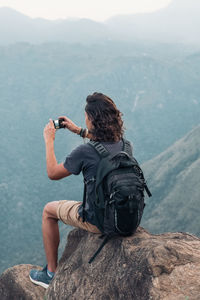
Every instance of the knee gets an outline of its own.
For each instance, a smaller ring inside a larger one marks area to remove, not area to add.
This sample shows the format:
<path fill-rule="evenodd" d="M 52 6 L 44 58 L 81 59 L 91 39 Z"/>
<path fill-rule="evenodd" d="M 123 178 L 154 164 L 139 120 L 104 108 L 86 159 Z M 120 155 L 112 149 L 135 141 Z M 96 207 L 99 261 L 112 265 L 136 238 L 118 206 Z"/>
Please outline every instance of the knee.
<path fill-rule="evenodd" d="M 48 217 L 50 209 L 50 203 L 48 203 L 44 206 L 43 211 L 43 216 L 42 214 L 43 219 Z"/>
<path fill-rule="evenodd" d="M 50 202 L 48 203 L 44 206 L 42 218 L 44 219 L 51 218 L 58 219 L 57 216 L 57 207 L 58 201 L 53 201 L 55 202 Z"/>

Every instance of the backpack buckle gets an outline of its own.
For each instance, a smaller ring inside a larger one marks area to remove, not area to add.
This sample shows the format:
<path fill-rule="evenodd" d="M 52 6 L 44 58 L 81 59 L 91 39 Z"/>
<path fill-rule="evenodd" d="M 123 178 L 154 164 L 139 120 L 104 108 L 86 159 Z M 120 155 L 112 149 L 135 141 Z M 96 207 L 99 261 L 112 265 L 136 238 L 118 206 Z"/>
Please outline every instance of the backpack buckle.
<path fill-rule="evenodd" d="M 86 183 L 86 185 L 91 182 L 95 182 L 96 181 L 95 177 L 93 177 L 87 180 L 84 178 L 83 181 L 85 185 Z"/>
<path fill-rule="evenodd" d="M 114 192 L 110 194 L 110 199 L 112 199 L 117 192 L 118 191 L 114 191 Z M 110 203 L 110 202 L 109 201 L 109 203 Z"/>

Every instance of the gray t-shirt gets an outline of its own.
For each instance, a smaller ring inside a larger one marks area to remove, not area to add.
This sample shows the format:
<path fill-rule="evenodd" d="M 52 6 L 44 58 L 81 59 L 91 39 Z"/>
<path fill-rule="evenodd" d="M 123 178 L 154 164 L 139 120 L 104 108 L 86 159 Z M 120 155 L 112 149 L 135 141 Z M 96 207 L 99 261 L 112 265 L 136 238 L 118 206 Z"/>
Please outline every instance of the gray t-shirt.
<path fill-rule="evenodd" d="M 75 175 L 79 175 L 81 171 L 82 172 L 84 179 L 88 182 L 91 178 L 95 178 L 96 176 L 97 169 L 100 158 L 98 154 L 94 148 L 88 144 L 82 144 L 73 150 L 66 158 L 64 163 L 64 167 L 71 173 Z M 87 185 L 87 195 L 85 209 L 85 215 L 86 221 L 96 226 L 95 221 L 93 205 L 95 197 L 95 182 L 90 181 Z M 123 146 L 122 139 L 118 142 L 101 142 L 110 153 L 114 154 L 122 150 Z M 82 217 L 83 208 L 81 204 L 79 211 L 79 215 Z"/>

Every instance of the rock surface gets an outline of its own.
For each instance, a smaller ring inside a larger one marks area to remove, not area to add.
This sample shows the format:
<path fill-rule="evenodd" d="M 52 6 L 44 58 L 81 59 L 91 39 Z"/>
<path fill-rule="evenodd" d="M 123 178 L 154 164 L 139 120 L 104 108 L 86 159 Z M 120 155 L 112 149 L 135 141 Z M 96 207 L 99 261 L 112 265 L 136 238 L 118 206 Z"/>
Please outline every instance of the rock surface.
<path fill-rule="evenodd" d="M 185 233 L 169 233 L 157 235 L 152 235 L 140 227 L 132 237 L 114 239 L 108 242 L 100 253 L 92 263 L 88 265 L 88 261 L 98 248 L 101 243 L 99 236 L 79 229 L 72 230 L 68 237 L 68 242 L 60 262 L 54 279 L 47 290 L 33 285 L 29 280 L 28 275 L 29 271 L 32 266 L 28 265 L 17 266 L 9 269 L 2 274 L 0 278 L 0 300 L 22 299 L 75 300 L 81 299 L 94 300 L 173 300 L 200 300 L 200 239 L 196 236 Z M 14 276 L 16 271 L 18 278 Z"/>
<path fill-rule="evenodd" d="M 27 265 L 18 265 L 10 268 L 5 271 L 0 277 L 0 300 L 35 300 L 44 299 L 45 291 L 45 289 L 39 286 L 34 285 L 29 279 L 29 275 L 30 269 L 34 268 L 39 269 L 37 266 L 29 265 L 25 264 Z"/>

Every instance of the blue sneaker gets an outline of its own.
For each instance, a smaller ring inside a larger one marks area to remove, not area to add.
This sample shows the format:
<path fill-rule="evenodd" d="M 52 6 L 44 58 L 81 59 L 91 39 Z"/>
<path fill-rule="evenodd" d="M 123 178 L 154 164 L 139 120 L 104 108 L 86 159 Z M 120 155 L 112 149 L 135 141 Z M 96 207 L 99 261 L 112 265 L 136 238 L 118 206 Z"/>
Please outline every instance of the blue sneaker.
<path fill-rule="evenodd" d="M 29 274 L 30 279 L 34 284 L 39 285 L 47 289 L 49 285 L 49 284 L 53 278 L 53 275 L 51 278 L 47 273 L 47 266 L 46 266 L 41 270 L 32 269 Z"/>

